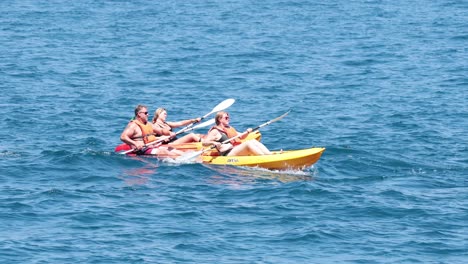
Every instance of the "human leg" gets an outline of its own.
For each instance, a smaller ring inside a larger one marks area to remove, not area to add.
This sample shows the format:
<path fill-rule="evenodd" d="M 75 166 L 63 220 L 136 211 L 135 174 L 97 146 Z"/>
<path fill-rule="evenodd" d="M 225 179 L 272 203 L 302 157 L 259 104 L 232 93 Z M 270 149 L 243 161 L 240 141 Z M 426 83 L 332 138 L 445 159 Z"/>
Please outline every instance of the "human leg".
<path fill-rule="evenodd" d="M 270 150 L 263 144 L 260 142 L 256 140 L 249 140 L 249 144 L 251 148 L 251 149 L 255 149 L 256 154 L 257 153 L 262 153 L 259 155 L 268 155 L 272 154 Z"/>
<path fill-rule="evenodd" d="M 272 153 L 261 143 L 256 140 L 248 140 L 239 145 L 235 146 L 228 154 L 227 156 L 239 156 L 258 155 L 268 155 Z"/>
<path fill-rule="evenodd" d="M 170 158 L 174 159 L 182 155 L 185 152 L 176 149 L 172 147 L 160 146 L 161 147 L 153 148 L 152 147 L 150 154 L 153 155 L 157 155 L 158 158 Z"/>
<path fill-rule="evenodd" d="M 193 133 L 191 133 L 182 137 L 177 139 L 177 140 L 171 142 L 171 144 L 181 144 L 186 143 L 199 142 L 201 138 L 200 136 Z"/>
<path fill-rule="evenodd" d="M 248 144 L 245 141 L 244 143 L 237 145 L 234 147 L 232 149 L 227 155 L 228 156 L 246 156 L 251 155 L 253 154 L 249 148 Z"/>

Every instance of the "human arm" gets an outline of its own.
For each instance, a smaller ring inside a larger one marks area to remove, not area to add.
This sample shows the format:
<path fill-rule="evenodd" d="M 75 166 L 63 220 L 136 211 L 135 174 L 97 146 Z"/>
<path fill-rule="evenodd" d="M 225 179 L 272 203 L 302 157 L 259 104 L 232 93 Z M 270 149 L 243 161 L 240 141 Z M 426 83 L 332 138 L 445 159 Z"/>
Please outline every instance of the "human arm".
<path fill-rule="evenodd" d="M 165 139 L 163 139 L 164 142 L 168 142 L 177 135 L 177 134 L 171 131 L 171 127 L 166 123 L 156 122 L 154 123 L 152 123 L 153 134 L 158 137 L 159 136 L 165 136 Z"/>
<path fill-rule="evenodd" d="M 233 147 L 231 143 L 227 143 L 223 144 L 222 143 L 218 141 L 220 141 L 222 137 L 221 133 L 217 130 L 216 129 L 212 129 L 205 137 L 202 141 L 202 145 L 205 146 L 207 146 L 214 145 L 219 152 L 223 152 Z"/>
<path fill-rule="evenodd" d="M 241 139 L 245 139 L 248 135 L 248 134 L 252 132 L 254 130 L 251 128 L 247 128 L 245 132 L 241 133 L 242 135 L 238 137 Z"/>
<path fill-rule="evenodd" d="M 127 125 L 127 126 L 121 134 L 120 139 L 125 143 L 129 145 L 134 149 L 139 150 L 143 148 L 144 146 L 144 142 L 142 141 L 137 141 L 132 139 L 132 137 L 138 133 L 137 128 L 138 126 L 134 123 L 133 122 Z"/>
<path fill-rule="evenodd" d="M 153 123 L 152 125 L 153 131 L 154 134 L 162 136 L 170 136 L 171 138 L 176 136 L 176 133 L 171 131 L 172 130 L 166 129 L 165 129 L 161 127 L 156 124 Z"/>
<path fill-rule="evenodd" d="M 192 119 L 183 120 L 175 122 L 166 122 L 170 127 L 175 128 L 183 126 L 185 126 L 189 125 L 193 123 L 197 123 L 201 121 L 201 119 L 199 116 L 198 118 Z"/>

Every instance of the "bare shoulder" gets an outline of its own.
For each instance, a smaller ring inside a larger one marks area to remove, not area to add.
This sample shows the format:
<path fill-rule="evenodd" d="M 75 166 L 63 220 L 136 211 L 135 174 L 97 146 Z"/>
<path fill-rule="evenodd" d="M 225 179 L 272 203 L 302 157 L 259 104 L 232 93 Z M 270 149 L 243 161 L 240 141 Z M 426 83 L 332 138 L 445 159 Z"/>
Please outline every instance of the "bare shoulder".
<path fill-rule="evenodd" d="M 124 130 L 127 131 L 134 129 L 136 128 L 134 127 L 138 125 L 134 122 L 129 122 Z"/>
<path fill-rule="evenodd" d="M 213 129 L 207 134 L 207 138 L 212 140 L 216 140 L 220 139 L 222 135 L 221 134 L 217 129 Z"/>

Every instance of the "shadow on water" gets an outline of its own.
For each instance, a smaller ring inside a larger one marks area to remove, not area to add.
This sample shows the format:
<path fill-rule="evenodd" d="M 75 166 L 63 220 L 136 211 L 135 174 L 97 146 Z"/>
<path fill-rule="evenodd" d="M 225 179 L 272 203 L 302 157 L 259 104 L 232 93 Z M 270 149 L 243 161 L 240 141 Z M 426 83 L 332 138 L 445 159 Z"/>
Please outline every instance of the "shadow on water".
<path fill-rule="evenodd" d="M 156 174 L 158 169 L 160 165 L 156 158 L 145 158 L 137 156 L 133 156 L 130 160 L 137 161 L 143 163 L 142 167 L 125 168 L 119 173 L 118 178 L 123 180 L 127 186 L 139 186 L 146 185 L 151 181 L 151 176 Z"/>

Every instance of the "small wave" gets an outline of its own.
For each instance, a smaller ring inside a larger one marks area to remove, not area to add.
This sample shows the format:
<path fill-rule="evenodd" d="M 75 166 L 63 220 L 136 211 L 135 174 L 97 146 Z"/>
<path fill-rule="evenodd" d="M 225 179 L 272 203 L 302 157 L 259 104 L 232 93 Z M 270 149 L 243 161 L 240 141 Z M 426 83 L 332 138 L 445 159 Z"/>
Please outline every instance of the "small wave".
<path fill-rule="evenodd" d="M 309 181 L 313 179 L 313 176 L 316 171 L 311 169 L 307 171 L 297 170 L 271 170 L 263 168 L 257 167 L 231 166 L 225 166 L 202 164 L 206 167 L 227 176 L 236 176 L 249 177 L 253 179 L 276 180 L 284 183 L 288 182 L 301 181 Z M 311 175 L 312 171 L 313 175 Z"/>
<path fill-rule="evenodd" d="M 352 60 L 344 61 L 343 64 L 347 66 L 367 66 L 382 63 L 384 63 L 385 62 L 373 59 L 366 59 L 364 60 Z"/>
<path fill-rule="evenodd" d="M 455 36 L 450 39 L 454 40 L 459 41 L 464 41 L 468 40 L 468 35 L 457 35 L 459 36 Z"/>
<path fill-rule="evenodd" d="M 0 157 L 20 157 L 21 155 L 21 153 L 8 150 L 6 150 L 1 152 L 0 153 Z"/>

